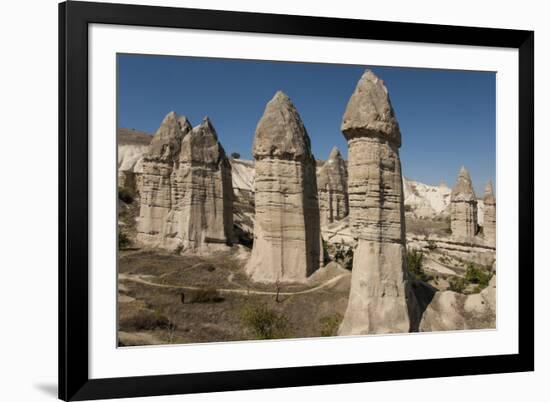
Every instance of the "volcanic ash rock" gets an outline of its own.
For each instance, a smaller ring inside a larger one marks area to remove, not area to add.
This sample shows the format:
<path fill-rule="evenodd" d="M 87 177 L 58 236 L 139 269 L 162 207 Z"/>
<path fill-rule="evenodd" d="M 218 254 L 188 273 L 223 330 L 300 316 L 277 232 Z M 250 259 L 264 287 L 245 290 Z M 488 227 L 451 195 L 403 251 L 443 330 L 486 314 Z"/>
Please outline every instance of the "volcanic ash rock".
<path fill-rule="evenodd" d="M 496 328 L 496 276 L 492 276 L 488 286 L 479 293 L 466 295 L 450 291 L 436 292 L 423 313 L 419 331 L 424 332 L 477 329 Z"/>
<path fill-rule="evenodd" d="M 317 171 L 317 180 L 318 192 L 321 226 L 325 226 L 343 218 L 348 215 L 347 173 L 347 168 L 339 150 L 335 146 L 331 152 L 328 159 L 321 168 Z"/>
<path fill-rule="evenodd" d="M 252 254 L 246 269 L 253 280 L 263 282 L 304 282 L 312 273 L 318 269 L 322 260 L 322 252 L 315 161 L 311 152 L 310 139 L 298 113 L 288 96 L 279 91 L 268 103 L 256 129 L 253 147 L 253 154 L 255 158 L 255 210 L 254 240 Z"/>
<path fill-rule="evenodd" d="M 477 231 L 477 200 L 474 192 L 470 175 L 466 168 L 461 167 L 456 183 L 451 194 L 451 229 L 453 237 L 462 238 L 471 238 L 475 236 Z"/>
<path fill-rule="evenodd" d="M 233 191 L 231 173 L 231 166 L 223 148 L 218 139 L 216 132 L 209 119 L 205 118 L 203 122 L 192 130 L 182 141 L 178 167 L 174 172 L 172 180 L 173 185 L 172 198 L 173 209 L 167 218 L 166 241 L 170 243 L 169 248 L 179 248 L 184 250 L 201 251 L 213 250 L 232 243 L 233 239 Z"/>
<path fill-rule="evenodd" d="M 496 200 L 493 191 L 493 187 L 491 182 L 488 182 L 485 189 L 484 200 L 484 214 L 483 233 L 485 241 L 489 246 L 496 247 Z"/>
<path fill-rule="evenodd" d="M 147 156 L 144 160 L 144 171 L 160 172 L 157 176 L 144 176 L 144 187 L 142 191 L 138 239 L 144 244 L 179 251 L 207 251 L 231 244 L 233 237 L 232 233 L 233 221 L 232 213 L 233 193 L 231 174 L 231 166 L 221 145 L 218 140 L 215 129 L 207 118 L 198 126 L 192 129 L 187 120 L 175 116 L 173 125 L 161 125 L 160 131 L 164 140 L 156 142 L 154 138 Z M 164 126 L 167 130 L 162 132 Z"/>
<path fill-rule="evenodd" d="M 406 267 L 406 255 L 403 189 L 399 151 L 401 136 L 387 90 L 382 80 L 367 70 L 360 79 L 343 116 L 342 130 L 349 146 L 348 183 L 350 214 L 350 224 L 359 241 L 354 255 L 350 295 L 346 312 L 339 330 L 339 335 L 408 332 L 416 325 L 418 309 L 416 299 L 411 290 Z"/>
<path fill-rule="evenodd" d="M 191 126 L 185 117 L 180 117 L 174 112 L 170 112 L 164 119 L 154 136 L 143 158 L 142 167 L 142 179 L 140 191 L 140 214 L 137 239 L 143 244 L 153 246 L 158 245 L 162 239 L 167 215 L 172 210 L 172 188 L 171 177 L 179 154 L 182 138 L 191 130 Z"/>

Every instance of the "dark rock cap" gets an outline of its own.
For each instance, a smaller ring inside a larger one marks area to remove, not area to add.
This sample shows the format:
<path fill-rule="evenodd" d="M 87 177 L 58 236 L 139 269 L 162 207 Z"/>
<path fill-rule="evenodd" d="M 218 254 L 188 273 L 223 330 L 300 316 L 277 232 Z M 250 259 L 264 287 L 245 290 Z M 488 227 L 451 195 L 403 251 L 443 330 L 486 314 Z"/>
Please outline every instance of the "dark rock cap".
<path fill-rule="evenodd" d="M 173 162 L 179 153 L 182 139 L 190 130 L 191 126 L 186 118 L 182 116 L 178 116 L 173 110 L 165 116 L 160 126 L 154 135 L 152 139 L 144 159 L 157 160 L 165 162 Z"/>
<path fill-rule="evenodd" d="M 383 81 L 376 76 L 371 70 L 366 70 L 358 82 L 354 92 L 348 102 L 343 118 L 341 129 L 347 140 L 358 137 L 367 136 L 377 136 L 386 139 L 394 144 L 398 147 L 401 145 L 401 136 L 399 127 L 389 96 L 388 91 Z"/>
<path fill-rule="evenodd" d="M 222 160 L 227 158 L 224 150 L 218 139 L 216 131 L 208 117 L 205 117 L 201 124 L 193 128 L 187 136 L 186 135 L 182 142 L 179 162 L 186 162 L 212 163 L 216 164 Z"/>
<path fill-rule="evenodd" d="M 312 159 L 310 139 L 302 121 L 295 107 L 288 96 L 279 90 L 267 104 L 263 115 L 257 125 L 255 135 L 253 146 L 253 154 L 256 159 L 261 159 L 265 157 L 294 160 L 301 160 Z"/>

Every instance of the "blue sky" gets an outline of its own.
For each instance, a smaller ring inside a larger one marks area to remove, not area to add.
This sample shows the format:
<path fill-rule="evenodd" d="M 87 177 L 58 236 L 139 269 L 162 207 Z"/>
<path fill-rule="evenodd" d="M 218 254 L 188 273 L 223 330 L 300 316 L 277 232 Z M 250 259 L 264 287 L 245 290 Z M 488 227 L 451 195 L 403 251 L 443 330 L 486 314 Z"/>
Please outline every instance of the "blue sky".
<path fill-rule="evenodd" d="M 296 63 L 160 56 L 118 55 L 118 126 L 154 133 L 165 115 L 172 110 L 188 117 L 193 126 L 199 124 L 205 116 L 209 116 L 227 153 L 238 152 L 243 158 L 250 159 L 255 128 L 267 103 L 278 89 L 286 92 L 297 108 L 311 138 L 314 156 L 319 159 L 326 159 L 333 145 L 337 145 L 347 158 L 347 146 L 340 129 L 341 120 L 348 100 L 365 68 L 370 68 L 385 82 L 401 128 L 402 138 L 401 156 L 404 176 L 430 184 L 438 184 L 444 179 L 451 187 L 462 164 L 470 171 L 477 195 L 481 197 L 486 180 L 495 180 L 496 148 L 495 73 L 365 66 Z"/>

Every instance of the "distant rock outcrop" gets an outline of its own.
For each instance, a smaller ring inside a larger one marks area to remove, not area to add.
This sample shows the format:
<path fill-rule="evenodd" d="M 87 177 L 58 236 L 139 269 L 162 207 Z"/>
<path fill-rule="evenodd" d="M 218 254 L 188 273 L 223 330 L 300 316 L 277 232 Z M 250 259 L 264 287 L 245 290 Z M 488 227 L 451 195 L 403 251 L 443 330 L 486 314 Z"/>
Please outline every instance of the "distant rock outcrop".
<path fill-rule="evenodd" d="M 338 148 L 333 147 L 328 159 L 317 172 L 317 184 L 318 188 L 321 225 L 325 226 L 348 215 L 347 172 L 346 164 Z"/>
<path fill-rule="evenodd" d="M 131 129 L 119 128 L 117 131 L 117 157 L 118 187 L 127 188 L 138 193 L 141 186 L 141 178 L 143 155 L 145 154 L 152 139 L 152 136 L 146 133 Z"/>
<path fill-rule="evenodd" d="M 407 214 L 417 219 L 428 218 L 435 218 L 445 215 L 450 203 L 451 189 L 443 182 L 437 186 L 429 185 L 403 177 L 404 193 L 404 201 L 406 208 Z"/>
<path fill-rule="evenodd" d="M 399 151 L 401 136 L 387 90 L 382 80 L 367 70 L 360 79 L 343 116 L 342 130 L 349 146 L 348 184 L 351 228 L 358 238 L 358 244 L 354 255 L 350 295 L 346 312 L 339 330 L 339 335 L 407 332 L 413 327 L 411 318 L 416 319 L 418 312 L 415 296 L 412 292 L 407 273 L 406 260 L 403 187 Z"/>
<path fill-rule="evenodd" d="M 322 256 L 319 212 L 315 166 L 315 161 L 311 152 L 310 139 L 298 113 L 288 96 L 279 91 L 268 103 L 256 129 L 253 147 L 253 154 L 256 160 L 255 167 L 255 213 L 254 240 L 252 254 L 247 266 L 247 271 L 253 280 L 263 282 L 304 282 L 313 272 L 319 268 Z"/>
<path fill-rule="evenodd" d="M 484 202 L 483 236 L 485 240 L 488 245 L 495 247 L 496 245 L 496 199 L 494 195 L 493 190 L 492 182 L 489 181 L 486 186 L 485 191 L 483 202 Z"/>
<path fill-rule="evenodd" d="M 233 222 L 232 213 L 233 192 L 231 178 L 231 167 L 211 122 L 206 118 L 203 123 L 192 129 L 187 119 L 171 112 L 165 118 L 154 137 L 144 158 L 140 213 L 138 228 L 138 240 L 145 245 L 180 251 L 201 251 L 218 245 L 231 243 Z"/>
<path fill-rule="evenodd" d="M 451 195 L 451 229 L 453 237 L 464 238 L 470 238 L 475 236 L 477 232 L 477 200 L 474 192 L 470 175 L 466 168 L 462 167 L 459 173 L 456 184 L 453 188 Z"/>

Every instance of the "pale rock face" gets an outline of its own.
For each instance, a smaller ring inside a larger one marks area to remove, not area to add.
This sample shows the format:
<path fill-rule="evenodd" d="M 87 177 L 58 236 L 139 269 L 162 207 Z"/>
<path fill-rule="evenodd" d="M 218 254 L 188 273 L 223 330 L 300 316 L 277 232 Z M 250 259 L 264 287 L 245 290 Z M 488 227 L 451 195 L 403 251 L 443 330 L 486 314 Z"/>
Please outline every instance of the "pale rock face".
<path fill-rule="evenodd" d="M 309 136 L 294 106 L 286 95 L 279 91 L 267 105 L 263 115 L 257 126 L 253 148 L 253 154 L 256 160 L 255 167 L 255 206 L 254 243 L 251 257 L 247 265 L 247 272 L 254 281 L 273 283 L 278 282 L 305 282 L 310 275 L 319 268 L 322 258 L 322 252 L 315 166 L 315 161 L 311 152 Z"/>
<path fill-rule="evenodd" d="M 201 125 L 192 129 L 187 120 L 174 114 L 169 114 L 157 132 L 159 139 L 154 138 L 143 163 L 143 183 L 138 231 L 138 240 L 147 245 L 173 250 L 198 252 L 207 251 L 223 247 L 233 241 L 232 230 L 233 222 L 232 213 L 233 191 L 231 179 L 231 166 L 219 141 L 214 128 L 207 117 Z"/>
<path fill-rule="evenodd" d="M 354 256 L 350 295 L 346 312 L 339 330 L 339 335 L 409 332 L 413 326 L 411 316 L 415 319 L 418 311 L 415 297 L 411 290 L 406 269 L 406 256 L 403 187 L 399 154 L 398 149 L 401 143 L 401 136 L 386 88 L 381 80 L 368 70 L 361 78 L 349 102 L 343 119 L 342 130 L 349 146 L 348 184 L 350 211 L 350 224 L 353 232 L 358 238 L 358 243 Z"/>
<path fill-rule="evenodd" d="M 477 232 L 477 200 L 473 188 L 471 179 L 468 171 L 463 166 L 460 171 L 455 185 L 451 194 L 451 230 L 454 237 L 463 238 L 470 238 L 475 236 Z"/>
<path fill-rule="evenodd" d="M 489 328 L 496 328 L 496 276 L 493 276 L 487 288 L 477 294 L 465 295 L 451 291 L 436 292 L 423 314 L 419 329 L 424 332 L 439 331 L 476 329 Z"/>
<path fill-rule="evenodd" d="M 405 178 L 403 179 L 404 191 L 404 202 L 406 206 L 410 206 L 410 213 L 417 218 L 432 218 L 443 214 L 450 204 L 451 189 L 443 182 L 438 186 L 429 185 Z"/>
<path fill-rule="evenodd" d="M 151 142 L 152 136 L 142 132 L 134 130 L 119 128 L 117 131 L 117 157 L 118 187 L 122 187 L 131 189 L 138 194 L 140 189 L 142 168 L 143 156 L 147 151 L 149 143 Z"/>
<path fill-rule="evenodd" d="M 321 226 L 325 226 L 343 218 L 348 215 L 347 172 L 347 168 L 339 150 L 335 146 L 331 152 L 328 159 L 317 172 L 317 181 Z"/>
<path fill-rule="evenodd" d="M 487 244 L 494 247 L 496 246 L 496 200 L 493 191 L 493 187 L 491 182 L 488 182 L 485 189 L 484 200 L 483 199 L 484 207 L 483 232 L 484 238 Z"/>

